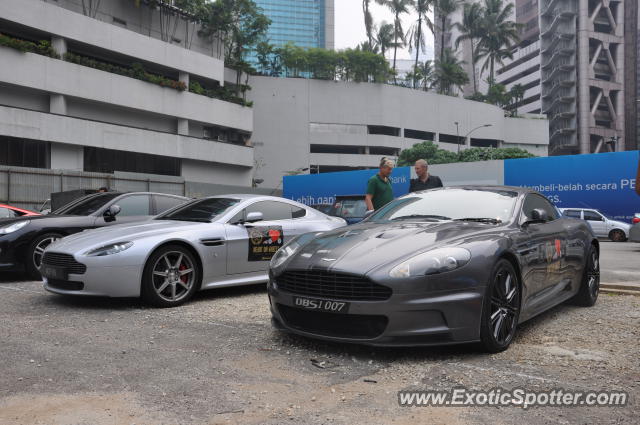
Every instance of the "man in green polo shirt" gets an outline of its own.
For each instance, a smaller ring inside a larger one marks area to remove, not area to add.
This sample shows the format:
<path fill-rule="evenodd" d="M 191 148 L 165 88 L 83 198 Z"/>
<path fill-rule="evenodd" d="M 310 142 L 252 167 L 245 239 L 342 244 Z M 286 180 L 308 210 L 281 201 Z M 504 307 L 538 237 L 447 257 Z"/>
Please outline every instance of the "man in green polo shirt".
<path fill-rule="evenodd" d="M 391 182 L 389 177 L 391 174 L 394 167 L 394 162 L 391 160 L 383 157 L 380 163 L 379 172 L 370 178 L 368 181 L 365 199 L 368 211 L 377 210 L 392 200 L 393 200 L 393 195 Z"/>

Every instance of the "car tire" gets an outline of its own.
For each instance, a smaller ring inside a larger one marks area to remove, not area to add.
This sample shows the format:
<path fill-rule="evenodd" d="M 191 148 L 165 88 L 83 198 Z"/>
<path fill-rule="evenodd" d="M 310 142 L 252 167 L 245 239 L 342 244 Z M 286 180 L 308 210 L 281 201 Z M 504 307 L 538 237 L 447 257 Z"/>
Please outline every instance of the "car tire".
<path fill-rule="evenodd" d="M 578 293 L 571 299 L 571 302 L 576 305 L 587 307 L 593 306 L 597 300 L 599 292 L 600 278 L 599 255 L 597 248 L 592 244 L 590 247 Z"/>
<path fill-rule="evenodd" d="M 494 266 L 486 290 L 483 305 L 480 334 L 482 348 L 487 352 L 494 353 L 505 351 L 515 337 L 520 313 L 521 291 L 520 280 L 514 266 L 507 259 L 499 259 Z"/>
<path fill-rule="evenodd" d="M 187 302 L 199 288 L 201 276 L 200 268 L 193 253 L 182 245 L 168 245 L 159 248 L 150 256 L 145 265 L 141 286 L 141 296 L 144 302 L 157 307 L 175 307 Z"/>
<path fill-rule="evenodd" d="M 626 235 L 623 230 L 617 229 L 613 229 L 615 230 L 610 231 L 608 236 L 610 240 L 611 240 L 615 242 L 625 242 L 627 239 Z"/>
<path fill-rule="evenodd" d="M 28 247 L 24 262 L 27 274 L 34 279 L 41 279 L 41 275 L 39 269 L 44 251 L 49 244 L 63 237 L 63 235 L 56 233 L 46 233 L 35 238 Z"/>

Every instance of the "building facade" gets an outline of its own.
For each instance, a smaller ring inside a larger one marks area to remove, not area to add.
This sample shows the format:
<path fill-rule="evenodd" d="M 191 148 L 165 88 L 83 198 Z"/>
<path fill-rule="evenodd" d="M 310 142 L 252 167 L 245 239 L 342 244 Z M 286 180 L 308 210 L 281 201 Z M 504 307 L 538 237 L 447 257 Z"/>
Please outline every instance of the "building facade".
<path fill-rule="evenodd" d="M 271 44 L 277 47 L 281 47 L 290 42 L 300 47 L 307 48 L 319 48 L 334 49 L 335 44 L 334 35 L 334 0 L 255 0 L 255 2 L 272 22 L 267 32 L 267 38 Z"/>
<path fill-rule="evenodd" d="M 94 172 L 127 172 L 179 176 L 189 181 L 251 186 L 253 149 L 248 146 L 253 124 L 252 108 L 224 100 L 218 95 L 225 87 L 225 70 L 220 47 L 216 41 L 198 36 L 198 27 L 175 9 L 163 17 L 160 11 L 125 0 L 92 3 L 100 5 L 98 9 L 84 10 L 81 2 L 70 0 L 3 0 L 0 4 L 0 148 L 0 165 Z M 42 41 L 51 44 L 51 49 L 33 48 Z M 167 20 L 175 19 L 175 25 L 166 25 Z M 22 51 L 15 46 L 26 46 Z"/>
<path fill-rule="evenodd" d="M 536 119 L 506 118 L 503 110 L 495 106 L 454 97 L 389 85 L 338 82 L 306 79 L 278 78 L 256 76 L 250 79 L 251 91 L 249 95 L 255 106 L 253 142 L 256 161 L 255 178 L 263 180 L 263 187 L 279 187 L 283 175 L 351 170 L 377 167 L 382 156 L 397 157 L 401 150 L 423 141 L 435 141 L 441 148 L 453 151 L 470 147 L 520 147 L 540 156 L 546 156 L 548 145 L 548 121 L 538 115 Z"/>
<path fill-rule="evenodd" d="M 601 1 L 577 0 L 540 0 L 541 45 L 542 111 L 548 115 L 550 122 L 550 154 L 570 154 L 599 152 L 609 150 L 625 150 L 625 97 L 624 82 L 625 56 L 624 33 L 624 2 L 620 0 Z"/>

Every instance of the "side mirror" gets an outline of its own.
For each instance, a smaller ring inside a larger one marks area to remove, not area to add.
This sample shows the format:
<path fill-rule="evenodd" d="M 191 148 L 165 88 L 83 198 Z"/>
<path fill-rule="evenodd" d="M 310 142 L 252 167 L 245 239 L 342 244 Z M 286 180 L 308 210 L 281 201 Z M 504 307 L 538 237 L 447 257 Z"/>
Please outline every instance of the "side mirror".
<path fill-rule="evenodd" d="M 524 224 L 543 223 L 548 221 L 549 217 L 546 210 L 542 209 L 533 209 L 531 212 L 531 218 L 527 220 L 526 220 Z"/>
<path fill-rule="evenodd" d="M 103 214 L 105 221 L 114 221 L 116 216 L 121 212 L 121 207 L 117 205 L 114 204 L 109 207 Z"/>
<path fill-rule="evenodd" d="M 250 223 L 251 223 L 264 220 L 263 219 L 263 213 L 259 212 L 252 212 L 248 213 L 246 218 L 243 222 Z"/>

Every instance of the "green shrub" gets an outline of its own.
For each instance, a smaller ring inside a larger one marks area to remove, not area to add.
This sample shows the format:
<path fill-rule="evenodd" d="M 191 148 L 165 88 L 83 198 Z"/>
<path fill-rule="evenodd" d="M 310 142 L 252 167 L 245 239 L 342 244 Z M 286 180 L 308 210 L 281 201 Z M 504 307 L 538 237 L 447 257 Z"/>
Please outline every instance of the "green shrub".
<path fill-rule="evenodd" d="M 9 47 L 24 53 L 28 52 L 51 57 L 56 59 L 60 59 L 60 57 L 47 40 L 42 40 L 37 43 L 19 39 L 5 35 L 0 33 L 0 46 Z"/>

